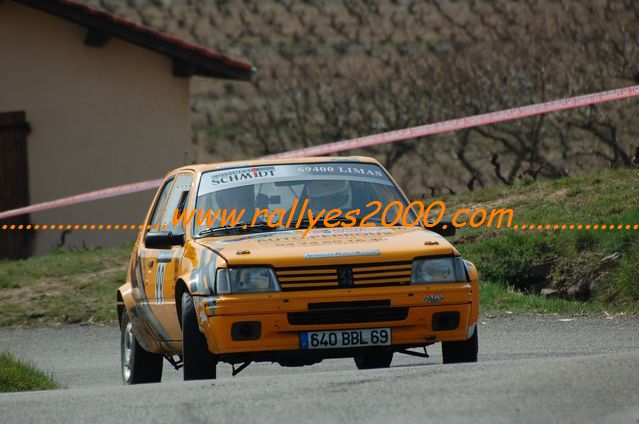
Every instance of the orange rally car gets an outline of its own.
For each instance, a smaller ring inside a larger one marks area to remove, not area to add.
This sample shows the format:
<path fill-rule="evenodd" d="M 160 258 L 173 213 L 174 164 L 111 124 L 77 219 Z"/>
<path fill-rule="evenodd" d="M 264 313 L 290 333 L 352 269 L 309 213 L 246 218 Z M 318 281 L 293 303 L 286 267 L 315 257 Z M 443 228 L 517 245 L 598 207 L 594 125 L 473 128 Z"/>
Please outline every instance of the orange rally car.
<path fill-rule="evenodd" d="M 462 259 L 457 251 L 443 236 L 455 234 L 452 225 L 424 226 L 418 209 L 411 204 L 385 169 L 374 159 L 362 157 L 331 157 L 281 160 L 261 160 L 181 167 L 169 173 L 158 191 L 133 248 L 126 283 L 117 290 L 117 307 L 121 330 L 121 368 L 125 384 L 160 382 L 165 358 L 174 368 L 182 367 L 185 380 L 215 378 L 218 362 L 231 363 L 234 375 L 254 361 L 272 361 L 284 366 L 299 366 L 317 363 L 328 358 L 352 357 L 358 369 L 390 367 L 394 352 L 425 356 L 425 347 L 441 341 L 444 363 L 476 362 L 478 350 L 479 281 L 475 265 Z M 409 349 L 424 348 L 424 353 Z M 407 220 L 417 225 L 403 225 Z"/>

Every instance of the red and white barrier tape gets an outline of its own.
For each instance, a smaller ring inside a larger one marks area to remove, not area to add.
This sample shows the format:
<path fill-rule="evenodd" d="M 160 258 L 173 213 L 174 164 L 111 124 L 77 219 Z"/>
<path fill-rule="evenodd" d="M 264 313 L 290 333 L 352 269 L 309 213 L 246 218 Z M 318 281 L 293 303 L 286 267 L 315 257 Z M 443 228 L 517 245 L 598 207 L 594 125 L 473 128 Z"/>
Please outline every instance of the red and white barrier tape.
<path fill-rule="evenodd" d="M 163 179 L 156 179 L 147 181 L 122 185 L 104 189 L 89 192 L 36 204 L 29 206 L 2 212 L 0 212 L 0 219 L 3 219 L 17 216 L 71 205 L 86 202 L 114 197 L 126 194 L 149 190 L 159 187 Z"/>
<path fill-rule="evenodd" d="M 468 128 L 513 120 L 563 110 L 616 100 L 634 97 L 639 95 L 639 85 L 629 87 L 558 100 L 552 101 L 467 117 L 393 131 L 320 145 L 290 151 L 271 155 L 263 157 L 268 159 L 283 158 L 290 158 L 312 156 L 319 156 L 347 150 L 400 141 Z"/>
<path fill-rule="evenodd" d="M 306 148 L 265 156 L 259 159 L 290 158 L 325 155 L 342 151 L 399 141 L 479 126 L 508 121 L 542 114 L 639 96 L 639 85 L 623 88 L 520 107 L 462 118 L 377 134 L 348 140 L 344 140 Z M 158 188 L 163 179 L 156 179 L 147 181 L 117 186 L 58 199 L 12 210 L 0 212 L 0 219 L 8 218 L 85 202 L 113 197 Z"/>

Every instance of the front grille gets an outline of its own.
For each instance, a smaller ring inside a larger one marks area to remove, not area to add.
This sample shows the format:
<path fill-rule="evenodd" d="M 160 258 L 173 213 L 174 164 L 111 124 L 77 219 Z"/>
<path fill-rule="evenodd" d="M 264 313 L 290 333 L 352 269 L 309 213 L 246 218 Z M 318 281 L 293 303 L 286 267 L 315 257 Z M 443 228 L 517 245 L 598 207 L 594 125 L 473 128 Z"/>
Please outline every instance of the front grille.
<path fill-rule="evenodd" d="M 390 300 L 368 300 L 364 301 L 346 301 L 330 302 L 326 302 L 308 303 L 308 310 L 325 310 L 346 309 L 369 308 L 381 308 L 390 307 L 391 303 Z"/>
<path fill-rule="evenodd" d="M 410 283 L 412 261 L 403 262 L 375 263 L 370 264 L 336 265 L 312 267 L 299 267 L 277 268 L 276 273 L 283 291 L 318 290 L 345 288 L 377 287 L 384 286 L 406 285 Z"/>
<path fill-rule="evenodd" d="M 288 324 L 295 325 L 346 324 L 372 322 L 400 321 L 407 319 L 409 308 L 405 307 L 383 308 L 375 307 L 377 308 L 364 308 L 321 310 L 314 310 L 303 312 L 288 313 Z"/>

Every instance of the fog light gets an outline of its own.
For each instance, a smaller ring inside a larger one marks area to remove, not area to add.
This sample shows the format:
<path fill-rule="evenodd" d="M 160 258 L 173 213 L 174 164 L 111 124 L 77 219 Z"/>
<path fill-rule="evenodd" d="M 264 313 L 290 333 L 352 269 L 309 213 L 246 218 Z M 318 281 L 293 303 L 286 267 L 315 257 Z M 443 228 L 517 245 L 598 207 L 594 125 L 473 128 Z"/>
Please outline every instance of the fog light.
<path fill-rule="evenodd" d="M 250 322 L 238 322 L 232 324 L 231 332 L 232 340 L 237 341 L 245 341 L 256 340 L 260 338 L 261 332 L 261 323 L 258 321 L 254 321 Z"/>
<path fill-rule="evenodd" d="M 460 317 L 458 312 L 441 312 L 433 314 L 432 320 L 432 327 L 433 331 L 439 331 L 452 330 L 456 329 L 459 325 Z"/>

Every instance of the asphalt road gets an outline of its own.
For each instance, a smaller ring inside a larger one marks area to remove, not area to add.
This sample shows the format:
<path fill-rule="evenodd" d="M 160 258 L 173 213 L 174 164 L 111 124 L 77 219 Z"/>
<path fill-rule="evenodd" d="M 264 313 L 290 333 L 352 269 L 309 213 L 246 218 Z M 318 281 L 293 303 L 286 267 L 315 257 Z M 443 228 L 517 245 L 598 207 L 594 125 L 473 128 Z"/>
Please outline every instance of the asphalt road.
<path fill-rule="evenodd" d="M 195 423 L 270 422 L 281 424 L 299 422 L 346 423 L 356 422 L 513 423 L 639 423 L 639 317 L 622 316 L 613 318 L 591 317 L 566 320 L 556 316 L 536 317 L 511 316 L 483 320 L 480 326 L 480 358 L 477 364 L 442 365 L 439 345 L 430 348 L 428 360 L 396 354 L 391 369 L 358 371 L 351 360 L 330 360 L 310 367 L 284 368 L 274 364 L 254 364 L 237 376 L 231 378 L 229 365 L 219 365 L 217 381 L 182 383 L 180 373 L 166 366 L 162 384 L 127 387 L 121 385 L 119 366 L 119 329 L 114 326 L 80 326 L 27 329 L 0 329 L 0 350 L 8 350 L 52 373 L 67 389 L 44 392 L 0 394 L 0 423 L 92 423 L 111 422 L 126 423 L 191 422 Z"/>

